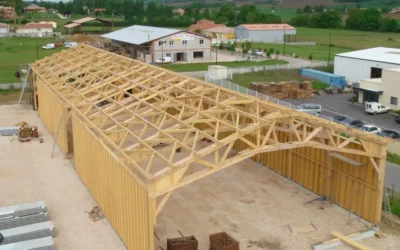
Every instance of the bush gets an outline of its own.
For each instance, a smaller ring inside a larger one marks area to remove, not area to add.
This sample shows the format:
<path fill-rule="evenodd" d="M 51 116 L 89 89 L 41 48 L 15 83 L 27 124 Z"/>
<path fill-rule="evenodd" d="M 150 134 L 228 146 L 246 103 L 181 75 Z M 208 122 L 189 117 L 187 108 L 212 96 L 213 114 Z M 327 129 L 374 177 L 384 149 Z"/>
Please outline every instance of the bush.
<path fill-rule="evenodd" d="M 224 49 L 224 44 L 221 42 L 218 47 L 221 51 L 222 50 Z"/>
<path fill-rule="evenodd" d="M 310 54 L 308 58 L 310 59 L 308 60 L 313 60 L 313 56 L 311 55 Z"/>
<path fill-rule="evenodd" d="M 274 53 L 277 55 L 281 54 L 280 53 L 280 51 L 278 50 Z"/>
<path fill-rule="evenodd" d="M 249 50 L 247 48 L 243 48 L 242 50 L 243 54 L 247 54 Z"/>
<path fill-rule="evenodd" d="M 270 57 L 271 55 L 270 51 L 269 51 L 266 53 L 267 57 Z"/>
<path fill-rule="evenodd" d="M 295 58 L 298 58 L 300 56 L 296 55 L 295 54 Z"/>
<path fill-rule="evenodd" d="M 274 49 L 272 48 L 270 48 L 269 51 L 272 55 L 274 53 Z"/>
<path fill-rule="evenodd" d="M 23 19 L 19 22 L 22 24 L 27 24 L 29 21 L 27 19 Z"/>
<path fill-rule="evenodd" d="M 267 48 L 265 48 L 263 49 L 264 53 L 268 54 L 266 53 L 268 52 Z"/>

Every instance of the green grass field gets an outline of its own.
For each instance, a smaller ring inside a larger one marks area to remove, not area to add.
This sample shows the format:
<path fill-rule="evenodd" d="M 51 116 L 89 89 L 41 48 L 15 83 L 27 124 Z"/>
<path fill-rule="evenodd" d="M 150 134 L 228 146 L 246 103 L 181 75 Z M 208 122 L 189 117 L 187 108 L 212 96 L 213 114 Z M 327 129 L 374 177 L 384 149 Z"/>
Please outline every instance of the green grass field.
<path fill-rule="evenodd" d="M 42 47 L 48 43 L 54 42 L 54 39 L 46 38 L 0 38 L 0 83 L 12 83 L 20 81 L 13 75 L 19 68 L 19 64 L 25 64 L 35 62 L 37 57 L 36 48 L 36 41 L 38 41 L 39 51 L 39 58 L 43 58 L 50 55 L 63 49 L 64 48 L 58 48 L 50 50 L 43 50 Z"/>
<path fill-rule="evenodd" d="M 182 72 L 203 71 L 207 71 L 209 65 L 215 65 L 214 61 L 213 63 L 198 63 L 176 64 L 166 64 L 165 63 L 164 68 L 177 72 Z M 218 66 L 219 65 L 230 67 L 254 66 L 270 65 L 285 64 L 289 63 L 283 60 L 279 60 L 273 59 L 275 60 L 267 60 L 258 62 L 252 61 L 245 61 L 223 62 L 218 62 Z"/>

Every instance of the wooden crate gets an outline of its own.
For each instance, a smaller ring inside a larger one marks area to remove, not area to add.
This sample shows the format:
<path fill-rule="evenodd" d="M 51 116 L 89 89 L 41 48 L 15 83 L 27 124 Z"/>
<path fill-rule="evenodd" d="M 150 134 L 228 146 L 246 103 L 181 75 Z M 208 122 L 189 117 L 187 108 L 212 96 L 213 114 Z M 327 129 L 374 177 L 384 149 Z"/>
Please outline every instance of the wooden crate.
<path fill-rule="evenodd" d="M 225 232 L 219 232 L 221 233 L 211 234 L 210 237 L 210 250 L 239 250 L 239 242 L 234 239 Z"/>
<path fill-rule="evenodd" d="M 188 236 L 186 237 L 182 237 L 170 239 L 167 239 L 167 250 L 198 250 L 198 243 L 197 239 L 193 236 Z"/>

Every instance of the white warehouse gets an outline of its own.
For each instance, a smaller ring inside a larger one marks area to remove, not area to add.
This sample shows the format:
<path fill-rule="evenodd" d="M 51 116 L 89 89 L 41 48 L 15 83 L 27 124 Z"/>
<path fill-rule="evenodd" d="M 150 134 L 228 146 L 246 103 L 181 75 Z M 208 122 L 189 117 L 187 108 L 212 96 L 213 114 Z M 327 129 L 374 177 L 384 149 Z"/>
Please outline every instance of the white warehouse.
<path fill-rule="evenodd" d="M 383 69 L 400 68 L 400 49 L 389 48 L 381 47 L 367 49 L 338 54 L 335 56 L 334 65 L 334 73 L 338 75 L 344 76 L 347 83 L 359 82 L 364 79 L 370 79 L 381 78 Z"/>
<path fill-rule="evenodd" d="M 296 35 L 296 29 L 288 24 L 243 24 L 235 27 L 235 33 L 236 39 L 245 40 L 255 41 L 268 42 L 283 42 L 285 36 Z"/>

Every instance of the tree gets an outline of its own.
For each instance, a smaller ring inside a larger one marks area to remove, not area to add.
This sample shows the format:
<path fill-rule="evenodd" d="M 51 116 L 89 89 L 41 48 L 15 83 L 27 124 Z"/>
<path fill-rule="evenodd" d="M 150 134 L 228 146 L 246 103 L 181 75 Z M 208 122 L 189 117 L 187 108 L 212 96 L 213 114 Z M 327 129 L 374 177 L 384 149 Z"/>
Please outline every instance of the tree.
<path fill-rule="evenodd" d="M 396 20 L 392 18 L 388 17 L 384 18 L 383 18 L 380 30 L 382 31 L 389 32 L 396 32 L 398 29 L 398 24 Z"/>
<path fill-rule="evenodd" d="M 320 28 L 339 28 L 342 24 L 342 22 L 341 17 L 339 12 L 335 10 L 328 10 L 326 11 L 320 15 L 320 22 L 318 26 Z"/>
<path fill-rule="evenodd" d="M 203 13 L 204 18 L 206 19 L 210 19 L 210 12 L 208 8 L 206 8 Z"/>
<path fill-rule="evenodd" d="M 58 13 L 64 13 L 65 11 L 65 7 L 66 7 L 63 1 L 60 1 L 58 4 L 58 5 L 57 9 Z"/>
<path fill-rule="evenodd" d="M 348 17 L 346 21 L 346 27 L 350 29 L 361 29 L 361 21 L 362 11 L 359 9 L 350 9 L 348 12 Z"/>
<path fill-rule="evenodd" d="M 289 23 L 294 26 L 304 27 L 309 26 L 309 15 L 305 14 L 297 14 L 291 19 Z"/>
<path fill-rule="evenodd" d="M 360 26 L 361 30 L 368 31 L 372 31 L 379 30 L 382 21 L 381 14 L 379 10 L 375 8 L 368 8 L 370 9 L 363 10 L 362 13 L 360 22 Z"/>
<path fill-rule="evenodd" d="M 312 12 L 312 7 L 310 5 L 306 5 L 304 8 L 304 13 L 306 13 L 311 14 Z"/>

